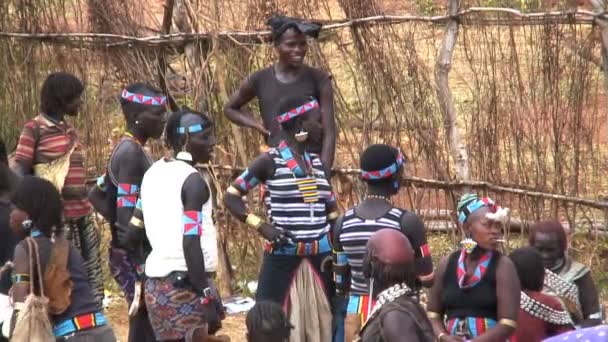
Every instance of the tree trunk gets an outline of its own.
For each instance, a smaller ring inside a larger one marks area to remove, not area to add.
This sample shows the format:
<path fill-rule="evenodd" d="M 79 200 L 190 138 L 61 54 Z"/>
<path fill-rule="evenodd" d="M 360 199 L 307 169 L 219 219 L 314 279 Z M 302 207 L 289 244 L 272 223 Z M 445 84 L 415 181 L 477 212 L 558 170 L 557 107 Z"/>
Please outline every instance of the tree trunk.
<path fill-rule="evenodd" d="M 602 63 L 604 79 L 604 93 L 608 95 L 608 22 L 602 17 L 597 17 L 596 22 L 600 28 L 602 48 Z M 591 4 L 596 12 L 601 13 L 605 11 L 606 6 L 604 0 L 591 0 Z M 607 131 L 604 135 L 608 135 Z M 606 114 L 608 117 L 608 110 Z"/>
<path fill-rule="evenodd" d="M 449 85 L 449 73 L 452 63 L 453 53 L 456 43 L 458 35 L 459 25 L 457 18 L 452 18 L 447 22 L 446 34 L 443 40 L 436 64 L 435 77 L 437 96 L 442 113 L 444 116 L 445 124 L 450 152 L 456 164 L 456 179 L 466 181 L 470 180 L 469 161 L 465 143 L 462 138 L 460 132 L 454 103 Z M 459 0 L 448 0 L 448 15 L 454 16 L 458 13 Z M 461 191 L 470 192 L 470 186 L 463 186 Z"/>

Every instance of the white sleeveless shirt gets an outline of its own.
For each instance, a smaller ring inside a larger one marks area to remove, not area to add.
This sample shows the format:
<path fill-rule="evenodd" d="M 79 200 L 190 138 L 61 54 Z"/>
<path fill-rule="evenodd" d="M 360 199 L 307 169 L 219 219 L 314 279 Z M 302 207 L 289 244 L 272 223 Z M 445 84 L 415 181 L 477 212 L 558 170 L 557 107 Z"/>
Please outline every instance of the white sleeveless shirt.
<path fill-rule="evenodd" d="M 190 175 L 198 172 L 195 168 L 184 162 L 176 160 L 167 160 L 163 158 L 152 165 L 147 171 L 143 177 L 140 194 L 146 234 L 153 250 L 146 259 L 145 272 L 148 277 L 164 277 L 174 271 L 187 271 L 182 242 L 183 232 L 182 216 L 184 209 L 181 194 L 183 184 Z M 216 272 L 218 256 L 217 247 L 217 232 L 212 219 L 213 205 L 211 188 L 205 179 L 211 197 L 202 207 L 203 219 L 202 223 L 203 231 L 201 238 L 201 247 L 204 254 L 205 272 Z"/>

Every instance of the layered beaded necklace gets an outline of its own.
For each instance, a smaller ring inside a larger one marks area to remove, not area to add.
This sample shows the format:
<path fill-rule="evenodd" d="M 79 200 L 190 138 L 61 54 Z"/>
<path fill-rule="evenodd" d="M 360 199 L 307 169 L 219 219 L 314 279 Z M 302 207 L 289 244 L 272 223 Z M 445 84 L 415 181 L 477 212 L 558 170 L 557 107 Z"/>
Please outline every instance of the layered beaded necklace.
<path fill-rule="evenodd" d="M 575 304 L 578 311 L 580 311 L 581 307 L 579 298 L 578 287 L 574 284 L 566 281 L 558 275 L 551 271 L 545 268 L 545 273 L 544 286 L 548 288 L 560 296 Z"/>
<path fill-rule="evenodd" d="M 404 295 L 412 295 L 413 291 L 404 283 L 396 284 L 384 290 L 378 294 L 377 300 L 375 305 L 361 329 L 362 330 L 368 322 L 370 322 L 380 311 L 383 306 L 388 303 L 392 302 L 398 298 Z"/>
<path fill-rule="evenodd" d="M 530 297 L 524 292 L 522 290 L 520 300 L 520 308 L 532 316 L 542 320 L 549 323 L 557 325 L 569 325 L 573 324 L 570 315 L 566 311 L 562 311 L 554 309 Z"/>

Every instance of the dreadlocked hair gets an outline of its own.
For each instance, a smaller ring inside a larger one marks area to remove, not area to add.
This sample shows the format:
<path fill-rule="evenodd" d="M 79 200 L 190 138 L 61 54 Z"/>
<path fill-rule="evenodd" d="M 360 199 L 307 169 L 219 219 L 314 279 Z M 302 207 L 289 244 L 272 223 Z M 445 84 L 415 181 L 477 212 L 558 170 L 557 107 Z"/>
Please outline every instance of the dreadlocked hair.
<path fill-rule="evenodd" d="M 120 95 L 120 102 L 123 113 L 125 120 L 129 123 L 133 123 L 136 119 L 137 115 L 142 112 L 150 109 L 150 107 L 164 107 L 164 105 L 160 106 L 140 104 L 140 103 L 133 102 L 123 98 Z M 125 88 L 128 92 L 148 96 L 156 97 L 165 96 L 161 90 L 147 83 L 138 82 L 129 85 Z"/>
<path fill-rule="evenodd" d="M 31 176 L 24 176 L 20 183 L 16 187 L 11 197 L 11 202 L 18 208 L 26 212 L 31 220 L 35 228 L 39 229 L 44 235 L 51 236 L 52 232 L 60 233 L 63 228 L 62 223 L 63 208 L 61 196 L 55 186 L 48 181 L 42 178 Z"/>
<path fill-rule="evenodd" d="M 378 171 L 390 166 L 397 160 L 399 150 L 389 145 L 383 144 L 374 144 L 367 147 L 360 157 L 360 168 L 364 171 Z M 370 184 L 380 184 L 392 182 L 395 175 L 394 176 L 381 179 L 365 180 L 364 181 Z"/>
<path fill-rule="evenodd" d="M 287 341 L 289 339 L 292 327 L 281 307 L 276 303 L 269 301 L 262 301 L 256 303 L 252 309 L 248 313 L 246 317 L 246 323 L 248 334 L 248 342 L 266 342 L 268 341 L 279 342 Z"/>
<path fill-rule="evenodd" d="M 206 114 L 199 112 L 194 111 L 187 107 L 183 107 L 179 111 L 171 113 L 167 121 L 165 131 L 166 146 L 176 151 L 181 151 L 183 147 L 186 143 L 186 134 L 182 134 L 178 133 L 178 129 L 181 125 L 181 121 L 184 116 L 190 114 L 198 116 L 202 119 L 204 128 L 209 127 L 212 123 L 211 119 Z"/>
<path fill-rule="evenodd" d="M 41 111 L 48 115 L 53 115 L 62 114 L 63 111 L 66 105 L 77 98 L 80 97 L 84 90 L 84 86 L 80 80 L 75 76 L 66 72 L 58 72 L 49 74 L 43 83 L 40 93 Z"/>
<path fill-rule="evenodd" d="M 371 262 L 368 263 L 367 270 L 370 279 L 373 278 L 375 286 L 375 291 L 380 291 L 395 284 L 405 283 L 408 287 L 413 288 L 415 287 L 416 279 L 416 275 L 415 268 L 413 263 L 397 264 L 386 264 L 381 262 L 375 258 L 372 258 Z"/>

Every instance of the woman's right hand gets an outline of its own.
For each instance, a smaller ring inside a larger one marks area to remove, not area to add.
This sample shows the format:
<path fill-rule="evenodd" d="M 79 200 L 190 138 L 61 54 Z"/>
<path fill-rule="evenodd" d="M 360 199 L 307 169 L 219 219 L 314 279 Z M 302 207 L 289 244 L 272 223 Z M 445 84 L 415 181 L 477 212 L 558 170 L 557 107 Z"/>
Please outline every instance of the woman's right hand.
<path fill-rule="evenodd" d="M 258 229 L 259 233 L 267 240 L 277 246 L 277 247 L 292 242 L 290 238 L 286 234 L 285 232 L 276 228 L 270 224 L 264 222 Z"/>
<path fill-rule="evenodd" d="M 264 135 L 265 138 L 271 135 L 270 131 L 266 129 L 263 124 L 259 123 L 254 127 L 254 128 L 263 135 Z"/>

